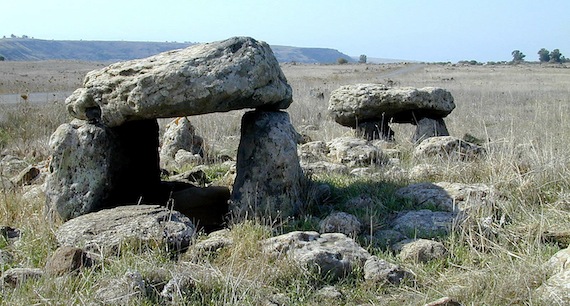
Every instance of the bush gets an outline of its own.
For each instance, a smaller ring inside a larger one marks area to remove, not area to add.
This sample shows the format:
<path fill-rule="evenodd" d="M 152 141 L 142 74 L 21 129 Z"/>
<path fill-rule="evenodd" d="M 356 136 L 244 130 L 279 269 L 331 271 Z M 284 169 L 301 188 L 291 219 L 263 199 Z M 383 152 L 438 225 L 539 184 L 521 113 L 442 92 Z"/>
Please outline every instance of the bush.
<path fill-rule="evenodd" d="M 338 58 L 337 61 L 338 64 L 344 64 L 348 63 L 348 60 L 344 58 Z"/>

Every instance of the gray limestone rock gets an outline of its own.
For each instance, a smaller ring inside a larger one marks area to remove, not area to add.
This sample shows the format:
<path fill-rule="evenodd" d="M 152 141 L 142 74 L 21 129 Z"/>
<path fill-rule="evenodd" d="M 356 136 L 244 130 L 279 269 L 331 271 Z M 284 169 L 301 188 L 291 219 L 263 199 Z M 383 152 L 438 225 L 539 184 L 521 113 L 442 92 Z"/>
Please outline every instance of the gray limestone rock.
<path fill-rule="evenodd" d="M 267 110 L 286 109 L 292 101 L 292 91 L 269 45 L 247 37 L 235 37 L 226 40 L 191 46 L 185 49 L 169 51 L 148 58 L 116 63 L 99 70 L 88 73 L 81 88 L 77 89 L 66 101 L 68 111 L 73 117 L 94 122 L 100 122 L 109 127 L 118 126 L 127 121 L 145 119 L 177 117 L 251 108 L 261 108 Z"/>
<path fill-rule="evenodd" d="M 388 283 L 396 285 L 399 285 L 401 281 L 406 278 L 410 278 L 412 274 L 406 271 L 396 264 L 390 263 L 382 259 L 380 259 L 376 256 L 372 256 L 368 258 L 364 265 L 364 279 L 370 281 L 381 284 Z"/>
<path fill-rule="evenodd" d="M 316 232 L 306 232 L 297 231 L 267 239 L 262 242 L 262 248 L 268 255 L 277 258 L 286 257 L 291 259 L 301 267 L 317 273 L 322 276 L 337 279 L 347 275 L 356 267 L 362 267 L 366 261 L 371 255 L 357 243 L 352 239 L 341 233 L 336 233 L 320 234 Z"/>
<path fill-rule="evenodd" d="M 354 236 L 358 235 L 361 231 L 362 224 L 361 223 L 356 216 L 343 212 L 333 212 L 319 223 L 320 231 L 322 233 L 342 233 L 349 236 Z"/>
<path fill-rule="evenodd" d="M 417 158 L 432 157 L 447 158 L 461 160 L 470 160 L 479 158 L 485 155 L 486 151 L 483 147 L 470 143 L 464 141 L 458 138 L 451 136 L 440 136 L 436 137 L 431 137 L 424 140 L 414 149 L 413 155 Z"/>
<path fill-rule="evenodd" d="M 254 111 L 244 114 L 242 119 L 241 138 L 238 150 L 236 177 L 231 198 L 232 202 L 232 213 L 238 218 L 259 216 L 268 217 L 285 217 L 297 214 L 302 206 L 302 192 L 301 183 L 304 178 L 297 153 L 297 133 L 289 121 L 289 115 L 284 112 L 274 112 Z"/>
<path fill-rule="evenodd" d="M 427 262 L 433 260 L 442 259 L 447 256 L 447 251 L 443 244 L 440 242 L 424 239 L 418 239 L 414 240 L 405 240 L 399 243 L 395 248 L 396 251 L 399 251 L 398 257 L 404 261 Z"/>
<path fill-rule="evenodd" d="M 172 251 L 181 251 L 188 247 L 195 234 L 195 228 L 189 218 L 178 212 L 156 205 L 137 205 L 133 206 L 121 206 L 116 208 L 103 210 L 77 217 L 63 224 L 56 232 L 56 239 L 60 245 L 81 248 L 90 251 L 111 255 L 117 253 L 122 243 L 127 242 L 135 242 L 141 245 L 161 245 Z"/>
<path fill-rule="evenodd" d="M 450 212 L 434 211 L 423 209 L 423 210 L 403 212 L 398 214 L 396 218 L 391 222 L 393 231 L 394 229 L 409 237 L 426 238 L 430 238 L 442 235 L 445 235 L 449 233 L 453 225 L 456 216 L 455 213 Z"/>
<path fill-rule="evenodd" d="M 183 150 L 192 155 L 197 155 L 203 158 L 204 154 L 203 139 L 197 135 L 194 127 L 186 117 L 181 117 L 175 119 L 168 123 L 162 140 L 162 144 L 160 152 L 160 162 L 163 167 L 171 166 L 180 167 L 181 165 L 172 164 L 176 159 L 179 150 Z"/>

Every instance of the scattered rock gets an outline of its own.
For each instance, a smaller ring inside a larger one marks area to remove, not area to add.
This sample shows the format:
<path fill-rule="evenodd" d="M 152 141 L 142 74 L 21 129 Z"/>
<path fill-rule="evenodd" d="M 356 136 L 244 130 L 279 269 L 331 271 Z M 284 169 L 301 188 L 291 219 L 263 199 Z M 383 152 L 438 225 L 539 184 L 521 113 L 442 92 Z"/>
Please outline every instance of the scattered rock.
<path fill-rule="evenodd" d="M 443 259 L 447 256 L 447 251 L 443 244 L 439 242 L 431 240 L 423 239 L 418 239 L 416 240 L 405 240 L 400 242 L 394 249 L 397 251 L 399 251 L 398 258 L 404 261 L 426 262 L 434 260 Z"/>
<path fill-rule="evenodd" d="M 547 305 L 570 305 L 570 268 L 567 268 L 553 275 L 544 282 L 541 286 L 537 288 L 535 292 L 539 299 Z"/>
<path fill-rule="evenodd" d="M 333 212 L 319 223 L 320 231 L 322 233 L 341 233 L 350 236 L 354 237 L 360 234 L 362 225 L 356 216 L 343 212 Z"/>
<path fill-rule="evenodd" d="M 19 240 L 21 236 L 21 230 L 19 229 L 8 226 L 0 226 L 0 235 L 8 242 L 13 242 Z"/>
<path fill-rule="evenodd" d="M 7 270 L 3 273 L 0 281 L 0 285 L 3 286 L 17 287 L 25 282 L 30 279 L 37 279 L 43 276 L 44 274 L 43 270 L 36 268 L 12 268 Z"/>
<path fill-rule="evenodd" d="M 14 177 L 10 180 L 12 181 L 14 185 L 19 186 L 30 185 L 40 174 L 40 169 L 30 165 L 21 171 Z"/>
<path fill-rule="evenodd" d="M 323 277 L 327 277 L 333 280 L 343 277 L 351 273 L 354 268 L 363 266 L 365 262 L 371 255 L 353 240 L 340 233 L 336 233 L 320 234 L 316 232 L 305 232 L 297 231 L 267 239 L 261 242 L 264 252 L 275 258 L 279 258 L 285 256 L 291 259 L 301 267 L 319 274 Z"/>
<path fill-rule="evenodd" d="M 426 304 L 423 305 L 425 306 L 461 306 L 462 304 L 456 301 L 449 297 L 444 297 Z"/>
<path fill-rule="evenodd" d="M 234 241 L 230 236 L 230 231 L 227 229 L 223 229 L 210 233 L 206 239 L 193 244 L 185 255 L 185 257 L 190 257 L 195 258 L 206 257 L 217 253 L 222 249 L 233 245 Z"/>
<path fill-rule="evenodd" d="M 319 289 L 315 294 L 320 298 L 326 300 L 340 300 L 344 298 L 343 294 L 336 287 L 332 286 L 326 286 L 324 287 Z"/>
<path fill-rule="evenodd" d="M 262 108 L 266 110 L 286 109 L 292 101 L 292 91 L 273 53 L 267 44 L 248 37 L 235 37 L 222 41 L 191 46 L 185 49 L 165 52 L 148 58 L 115 63 L 102 69 L 89 72 L 85 78 L 82 88 L 77 89 L 65 102 L 71 115 L 78 119 L 97 121 L 109 127 L 121 126 L 125 121 L 160 118 L 169 118 L 251 108 Z M 89 112 L 95 113 L 90 119 Z"/>
<path fill-rule="evenodd" d="M 447 158 L 455 160 L 470 160 L 482 157 L 487 152 L 484 148 L 480 146 L 466 142 L 458 138 L 451 136 L 439 136 L 425 139 L 414 149 L 414 157 L 419 158 L 432 157 Z"/>
<path fill-rule="evenodd" d="M 372 243 L 374 247 L 379 247 L 384 249 L 388 249 L 395 244 L 408 238 L 400 232 L 395 230 L 387 229 L 385 230 L 381 230 L 375 231 L 372 237 L 370 237 Z"/>
<path fill-rule="evenodd" d="M 307 173 L 328 173 L 349 174 L 349 167 L 345 165 L 323 161 L 318 161 L 311 163 L 306 163 L 302 164 L 302 169 Z"/>
<path fill-rule="evenodd" d="M 391 223 L 391 228 L 409 237 L 420 238 L 430 238 L 448 234 L 453 225 L 456 215 L 450 212 L 434 211 L 423 209 L 416 211 L 411 211 L 399 213 Z"/>
<path fill-rule="evenodd" d="M 329 150 L 328 157 L 334 162 L 345 164 L 350 167 L 359 166 L 367 166 L 378 163 L 384 162 L 383 154 L 381 149 L 371 144 L 367 140 L 349 137 L 340 137 L 342 138 L 337 138 L 327 143 Z"/>
<path fill-rule="evenodd" d="M 12 264 L 14 260 L 14 256 L 8 251 L 6 250 L 0 249 L 0 266 L 6 266 Z"/>
<path fill-rule="evenodd" d="M 413 276 L 408 272 L 398 266 L 398 265 L 390 263 L 382 259 L 380 259 L 376 256 L 372 256 L 367 259 L 364 265 L 364 280 L 370 281 L 381 284 L 389 283 L 394 285 L 398 285 L 406 278 L 410 278 Z"/>
<path fill-rule="evenodd" d="M 175 211 L 156 205 L 138 205 L 136 206 L 123 206 L 112 209 L 103 210 L 78 217 L 63 224 L 56 233 L 56 239 L 60 245 L 80 248 L 97 253 L 110 254 L 115 254 L 120 251 L 121 244 L 125 242 L 136 242 L 142 246 L 155 244 L 162 245 L 172 251 L 178 251 L 185 250 L 189 245 L 195 234 L 195 227 L 187 217 Z"/>
<path fill-rule="evenodd" d="M 112 304 L 115 305 L 126 305 L 132 303 L 135 299 L 143 297 L 146 293 L 146 287 L 143 279 L 140 273 L 136 271 L 127 271 L 122 278 L 104 281 L 104 283 L 99 285 L 99 289 L 95 292 L 95 296 L 98 301 L 106 305 Z"/>
<path fill-rule="evenodd" d="M 196 136 L 195 128 L 187 118 L 188 117 L 180 117 L 173 120 L 166 126 L 166 130 L 164 134 L 160 154 L 160 160 L 162 168 L 169 168 L 169 166 L 174 166 L 174 168 L 179 168 L 185 164 L 176 162 L 178 152 L 181 150 L 192 156 L 198 155 L 200 158 L 204 156 L 203 138 L 197 135 Z M 178 157 L 179 161 L 182 157 Z"/>
<path fill-rule="evenodd" d="M 440 175 L 444 173 L 444 169 L 432 164 L 418 164 L 410 169 L 408 175 L 411 180 L 416 181 L 431 181 Z"/>
<path fill-rule="evenodd" d="M 232 197 L 232 213 L 239 219 L 245 216 L 271 218 L 292 216 L 298 213 L 303 203 L 301 199 L 302 192 L 301 183 L 304 177 L 297 154 L 297 133 L 290 122 L 289 115 L 284 112 L 275 112 L 253 111 L 243 115 L 241 129 L 241 138 L 238 150 L 237 163 L 237 175 L 234 183 Z"/>
<path fill-rule="evenodd" d="M 54 252 L 46 262 L 45 271 L 46 273 L 57 276 L 62 275 L 73 272 L 78 272 L 80 269 L 89 267 L 93 265 L 93 261 L 86 252 L 79 248 L 66 246 L 61 246 Z"/>

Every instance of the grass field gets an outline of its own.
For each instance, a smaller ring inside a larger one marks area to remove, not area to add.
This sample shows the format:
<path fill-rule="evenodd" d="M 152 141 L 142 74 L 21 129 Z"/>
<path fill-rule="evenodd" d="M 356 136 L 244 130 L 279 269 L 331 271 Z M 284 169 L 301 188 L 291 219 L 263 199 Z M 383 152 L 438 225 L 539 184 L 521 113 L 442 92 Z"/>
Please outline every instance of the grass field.
<path fill-rule="evenodd" d="M 544 232 L 570 232 L 570 118 L 570 71 L 566 67 L 534 65 L 466 66 L 419 64 L 355 65 L 299 65 L 285 64 L 281 67 L 293 88 L 294 102 L 288 110 L 297 131 L 304 131 L 308 125 L 316 127 L 307 132 L 312 139 L 328 141 L 338 137 L 353 135 L 353 131 L 337 124 L 326 115 L 330 92 L 342 85 L 358 83 L 382 83 L 397 86 L 437 86 L 450 90 L 458 107 L 445 119 L 451 135 L 461 137 L 468 133 L 482 140 L 489 154 L 483 161 L 461 162 L 440 159 L 428 161 L 444 170 L 430 179 L 434 182 L 484 183 L 495 187 L 505 198 L 502 210 L 509 222 L 496 228 L 495 239 L 484 239 L 476 232 L 457 232 L 439 239 L 449 251 L 448 259 L 426 263 L 401 262 L 390 252 L 364 245 L 370 253 L 403 266 L 415 275 L 417 281 L 397 286 L 380 287 L 363 281 L 356 275 L 331 284 L 344 294 L 341 300 L 328 300 L 315 292 L 329 283 L 324 280 L 286 264 L 277 264 L 265 258 L 257 244 L 260 239 L 272 236 L 274 231 L 265 224 L 246 223 L 233 225 L 230 234 L 237 242 L 215 257 L 203 259 L 200 263 L 217 274 L 210 282 L 196 284 L 191 295 L 178 299 L 178 303 L 214 305 L 262 305 L 278 296 L 287 305 L 343 304 L 356 305 L 421 305 L 448 295 L 464 305 L 540 305 L 532 293 L 547 277 L 542 264 L 563 246 L 544 240 Z M 116 258 L 109 258 L 97 269 L 87 269 L 76 275 L 67 275 L 56 279 L 45 276 L 14 289 L 6 287 L 0 291 L 0 303 L 10 305 L 44 304 L 48 305 L 87 304 L 93 302 L 98 282 L 103 279 L 122 276 L 126 271 L 136 270 L 147 276 L 159 268 L 170 270 L 176 265 L 158 250 L 141 254 L 131 250 Z M 0 265 L 2 272 L 12 267 L 43 267 L 49 254 L 57 248 L 54 232 L 60 224 L 46 222 L 43 216 L 44 198 L 24 199 L 22 189 L 0 193 L 0 224 L 20 228 L 23 236 L 16 245 L 0 239 L 0 250 L 10 252 L 14 262 Z M 3 155 L 16 155 L 31 163 L 38 163 L 49 158 L 47 140 L 58 125 L 69 120 L 62 100 L 48 104 L 0 105 L 0 149 Z M 0 94 L 22 94 L 33 92 L 71 91 L 80 86 L 84 72 L 100 67 L 98 63 L 59 62 L 15 63 L 0 63 Z M 241 112 L 197 116 L 190 119 L 211 150 L 235 152 L 239 140 Z M 383 175 L 367 178 L 344 175 L 317 174 L 311 179 L 332 185 L 335 205 L 356 194 L 367 194 L 390 199 L 390 188 L 383 194 L 362 187 L 388 182 L 395 186 L 404 186 L 416 181 Z M 424 161 L 412 158 L 412 126 L 392 125 L 397 136 L 394 147 L 402 151 L 400 166 L 405 171 Z M 314 221 L 284 225 L 274 230 L 280 232 L 297 228 L 316 229 Z M 157 303 L 151 297 L 131 300 L 132 305 Z M 376 171 L 383 173 L 388 170 L 379 166 Z"/>

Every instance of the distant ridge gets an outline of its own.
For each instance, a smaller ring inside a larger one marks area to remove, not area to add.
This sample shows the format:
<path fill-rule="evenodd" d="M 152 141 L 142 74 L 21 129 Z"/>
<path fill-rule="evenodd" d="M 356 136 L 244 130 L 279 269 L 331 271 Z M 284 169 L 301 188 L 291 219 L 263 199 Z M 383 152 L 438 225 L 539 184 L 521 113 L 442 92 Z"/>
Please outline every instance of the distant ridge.
<path fill-rule="evenodd" d="M 7 61 L 66 60 L 74 60 L 107 62 L 128 60 L 147 57 L 159 53 L 171 50 L 185 48 L 194 43 L 160 42 L 103 41 L 86 41 L 46 40 L 27 38 L 2 38 L 0 42 L 0 55 Z M 344 58 L 350 62 L 354 61 L 351 57 L 336 50 L 325 48 L 305 48 L 282 46 L 271 46 L 274 53 L 279 62 L 318 63 L 335 63 L 340 58 Z"/>

